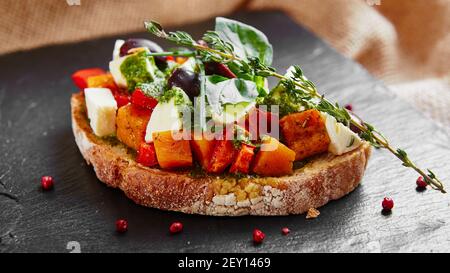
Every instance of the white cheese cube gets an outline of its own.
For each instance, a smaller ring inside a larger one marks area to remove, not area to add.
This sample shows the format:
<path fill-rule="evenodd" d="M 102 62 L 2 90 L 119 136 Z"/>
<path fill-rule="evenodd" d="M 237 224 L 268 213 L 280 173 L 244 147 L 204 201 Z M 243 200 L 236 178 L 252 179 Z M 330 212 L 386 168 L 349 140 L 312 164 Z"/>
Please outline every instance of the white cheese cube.
<path fill-rule="evenodd" d="M 334 117 L 326 113 L 320 113 L 325 121 L 326 128 L 330 141 L 329 148 L 328 146 L 328 151 L 336 155 L 340 155 L 353 150 L 360 146 L 362 142 L 358 135 L 349 128 L 343 124 L 338 122 Z"/>
<path fill-rule="evenodd" d="M 171 60 L 167 60 L 168 69 L 170 70 L 173 69 L 178 66 L 178 62 L 177 64 L 176 62 Z"/>
<path fill-rule="evenodd" d="M 178 107 L 175 103 L 175 98 L 171 98 L 168 102 L 158 103 L 154 109 L 151 116 L 146 129 L 145 141 L 148 143 L 153 141 L 153 136 L 152 136 L 154 132 L 171 131 L 176 131 L 181 129 L 183 124 L 182 122 L 182 118 L 180 115 L 180 111 Z"/>
<path fill-rule="evenodd" d="M 121 87 L 127 88 L 127 80 L 121 70 L 121 67 L 124 61 L 131 57 L 135 57 L 138 52 L 136 53 L 117 58 L 110 61 L 109 66 L 109 70 L 113 77 L 116 84 Z M 146 57 L 139 57 L 145 59 L 145 67 L 143 71 L 139 68 L 137 66 L 133 72 L 140 74 L 144 73 L 148 73 L 151 78 L 155 80 L 155 75 L 157 68 L 153 61 Z M 148 48 L 143 50 L 149 52 Z"/>
<path fill-rule="evenodd" d="M 184 63 L 179 66 L 179 68 L 182 68 L 188 71 L 196 72 L 195 71 L 196 63 L 195 58 L 191 57 L 189 57 Z"/>
<path fill-rule="evenodd" d="M 127 83 L 126 79 L 121 72 L 120 68 L 123 62 L 127 57 L 128 56 L 124 56 L 113 60 L 109 62 L 109 68 L 111 75 L 112 75 L 115 82 L 119 87 L 123 87 L 125 88 L 127 87 Z"/>
<path fill-rule="evenodd" d="M 124 40 L 119 39 L 115 41 L 115 45 L 114 46 L 112 59 L 114 60 L 120 58 L 120 49 L 125 42 Z"/>
<path fill-rule="evenodd" d="M 88 88 L 84 89 L 86 105 L 91 127 L 95 135 L 101 137 L 105 136 L 114 135 L 116 131 L 116 116 L 117 104 L 111 91 L 107 88 Z"/>

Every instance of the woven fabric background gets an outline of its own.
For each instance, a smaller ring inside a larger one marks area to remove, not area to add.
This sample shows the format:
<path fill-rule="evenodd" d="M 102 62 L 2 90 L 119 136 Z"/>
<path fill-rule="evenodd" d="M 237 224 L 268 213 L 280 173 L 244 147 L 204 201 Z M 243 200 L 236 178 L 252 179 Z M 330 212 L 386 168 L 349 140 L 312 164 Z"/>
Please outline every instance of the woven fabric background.
<path fill-rule="evenodd" d="M 450 0 L 444 0 L 259 0 L 130 0 L 126 1 L 110 0 L 2 0 L 0 8 L 1 12 L 0 54 L 52 44 L 84 40 L 102 36 L 142 30 L 142 22 L 146 19 L 154 19 L 165 25 L 176 25 L 205 19 L 212 16 L 225 15 L 240 9 L 260 10 L 269 9 L 281 9 L 298 22 L 317 34 L 342 53 L 360 63 L 374 75 L 384 81 L 390 89 L 450 131 Z"/>

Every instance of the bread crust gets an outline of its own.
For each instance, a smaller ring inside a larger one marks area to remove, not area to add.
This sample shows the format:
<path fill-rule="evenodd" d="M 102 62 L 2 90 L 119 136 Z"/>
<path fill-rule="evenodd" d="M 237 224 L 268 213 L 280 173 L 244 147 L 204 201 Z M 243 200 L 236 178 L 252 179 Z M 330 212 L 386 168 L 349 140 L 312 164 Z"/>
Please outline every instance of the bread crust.
<path fill-rule="evenodd" d="M 338 199 L 352 191 L 357 187 L 363 176 L 371 150 L 370 146 L 366 142 L 358 148 L 341 156 L 325 154 L 316 157 L 303 167 L 295 170 L 293 175 L 274 178 L 270 177 L 256 178 L 250 180 L 261 185 L 261 196 L 253 199 L 237 202 L 233 199 L 233 194 L 226 196 L 215 196 L 213 182 L 225 179 L 214 176 L 204 176 L 197 178 L 192 177 L 189 171 L 168 171 L 155 168 L 147 168 L 135 162 L 133 153 L 125 146 L 119 143 L 115 144 L 95 136 L 88 123 L 83 93 L 73 94 L 71 99 L 72 127 L 76 142 L 85 160 L 92 165 L 99 180 L 112 187 L 119 188 L 131 199 L 138 204 L 149 207 L 186 213 L 219 216 L 259 215 L 263 216 L 301 214 L 305 212 L 310 208 L 318 208 L 333 200 Z M 276 181 L 277 187 L 268 186 L 271 181 Z"/>

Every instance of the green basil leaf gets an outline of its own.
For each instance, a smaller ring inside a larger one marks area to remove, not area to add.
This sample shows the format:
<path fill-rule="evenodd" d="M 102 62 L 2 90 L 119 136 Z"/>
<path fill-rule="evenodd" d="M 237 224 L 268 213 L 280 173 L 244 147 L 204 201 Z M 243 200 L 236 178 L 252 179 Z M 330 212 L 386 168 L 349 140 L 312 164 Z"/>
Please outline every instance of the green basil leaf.
<path fill-rule="evenodd" d="M 216 20 L 215 30 L 221 39 L 230 43 L 234 46 L 234 51 L 236 55 L 248 61 L 251 58 L 257 57 L 263 63 L 266 65 L 271 65 L 273 57 L 273 49 L 264 33 L 253 27 L 237 21 L 221 17 L 217 17 Z"/>
<path fill-rule="evenodd" d="M 210 75 L 212 76 L 208 76 L 208 79 L 210 83 L 216 84 L 223 81 L 228 80 L 229 78 L 218 75 Z"/>
<path fill-rule="evenodd" d="M 212 75 L 214 76 L 206 76 L 205 90 L 207 99 L 212 111 L 216 113 L 221 113 L 223 104 L 235 104 L 243 102 L 253 102 L 258 95 L 257 85 L 252 81 L 245 80 L 237 78 L 229 79 L 217 82 L 218 77 L 222 76 Z"/>

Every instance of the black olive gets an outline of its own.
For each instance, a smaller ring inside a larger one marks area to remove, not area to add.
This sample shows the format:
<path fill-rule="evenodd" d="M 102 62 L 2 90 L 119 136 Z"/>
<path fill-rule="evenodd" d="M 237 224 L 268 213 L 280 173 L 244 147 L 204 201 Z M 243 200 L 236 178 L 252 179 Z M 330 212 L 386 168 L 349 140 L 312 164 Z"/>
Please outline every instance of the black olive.
<path fill-rule="evenodd" d="M 200 81 L 198 76 L 195 72 L 181 68 L 176 68 L 172 73 L 168 80 L 168 85 L 170 89 L 175 86 L 181 88 L 187 95 L 193 102 L 193 98 L 200 94 Z"/>

